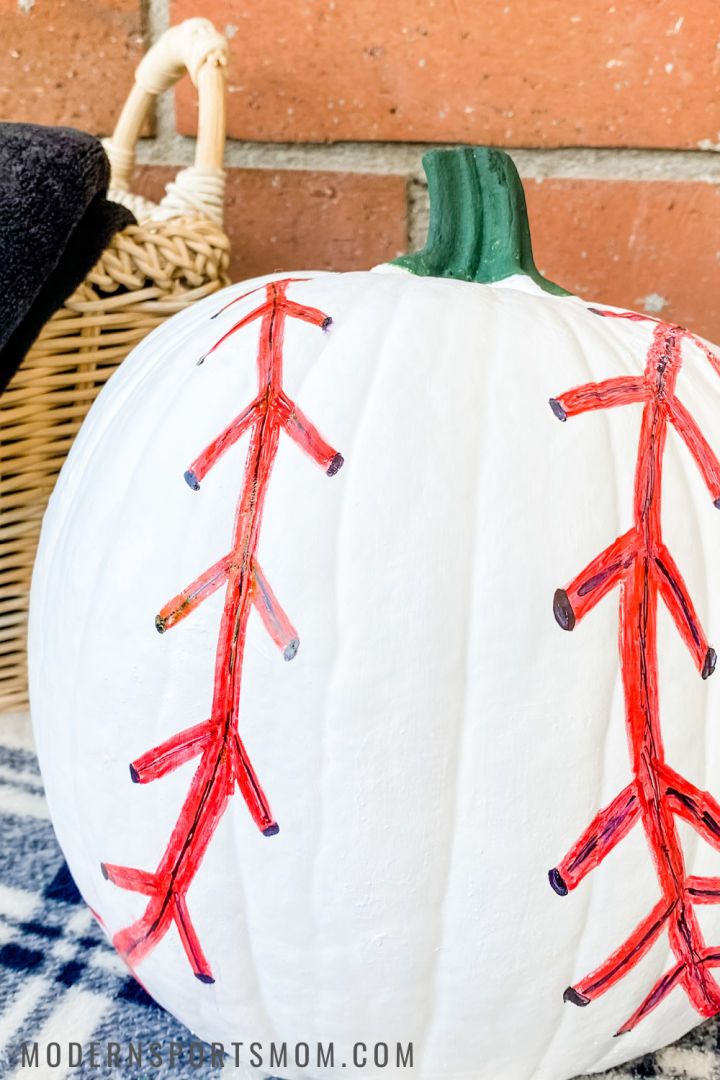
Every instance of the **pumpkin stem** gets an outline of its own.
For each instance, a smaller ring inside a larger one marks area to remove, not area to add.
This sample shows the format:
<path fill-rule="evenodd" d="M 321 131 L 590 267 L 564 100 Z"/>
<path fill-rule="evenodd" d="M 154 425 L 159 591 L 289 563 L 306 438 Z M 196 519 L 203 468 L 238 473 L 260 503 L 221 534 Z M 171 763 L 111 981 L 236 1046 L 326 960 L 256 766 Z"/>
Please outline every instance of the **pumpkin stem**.
<path fill-rule="evenodd" d="M 419 275 L 445 277 L 481 283 L 492 283 L 520 273 L 528 276 L 547 292 L 559 295 L 568 295 L 567 291 L 544 277 L 534 264 L 525 197 L 521 181 L 512 159 L 501 150 L 481 147 L 428 151 L 423 158 L 423 166 L 427 177 L 430 200 L 430 221 L 426 245 L 421 251 L 399 257 L 393 263 Z"/>

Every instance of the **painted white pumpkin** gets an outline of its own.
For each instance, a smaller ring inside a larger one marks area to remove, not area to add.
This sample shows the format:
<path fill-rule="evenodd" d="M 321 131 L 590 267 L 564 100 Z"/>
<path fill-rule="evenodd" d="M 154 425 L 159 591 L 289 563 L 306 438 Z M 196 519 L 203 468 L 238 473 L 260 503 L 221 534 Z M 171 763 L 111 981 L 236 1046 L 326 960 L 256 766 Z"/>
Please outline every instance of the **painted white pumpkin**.
<path fill-rule="evenodd" d="M 675 1039 L 716 1008 L 712 953 L 720 933 L 711 880 L 718 807 L 703 789 L 720 791 L 716 687 L 703 681 L 715 663 L 701 626 L 720 637 L 718 477 L 720 378 L 705 344 L 674 327 L 604 308 L 607 318 L 545 282 L 533 268 L 521 188 L 504 154 L 470 150 L 427 155 L 434 217 L 426 251 L 370 273 L 273 275 L 235 286 L 176 317 L 140 344 L 95 403 L 62 473 L 46 516 L 33 586 L 30 641 L 32 715 L 53 822 L 77 884 L 151 994 L 205 1040 L 262 1044 L 251 1064 L 281 1077 L 410 1075 L 397 1061 L 396 1046 L 412 1043 L 413 1076 L 423 1080 L 558 1080 L 611 1066 Z M 612 1037 L 667 972 L 643 1016 L 620 1040 Z M 334 1066 L 318 1068 L 315 1047 L 333 1041 Z M 270 1043 L 288 1043 L 288 1064 L 270 1063 Z M 622 657 L 617 653 L 619 597 L 626 624 Z M 606 596 L 571 635 L 566 630 L 604 592 Z M 295 1044 L 310 1044 L 310 1063 L 295 1060 Z M 612 973 L 603 962 L 631 938 Z M 235 724 L 256 774 L 245 767 Z"/>

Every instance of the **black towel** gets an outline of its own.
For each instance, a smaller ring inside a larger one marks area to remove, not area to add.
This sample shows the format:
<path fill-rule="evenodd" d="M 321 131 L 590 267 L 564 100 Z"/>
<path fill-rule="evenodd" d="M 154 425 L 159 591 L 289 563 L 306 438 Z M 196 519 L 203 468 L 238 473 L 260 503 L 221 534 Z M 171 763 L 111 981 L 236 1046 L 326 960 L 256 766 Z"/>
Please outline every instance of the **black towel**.
<path fill-rule="evenodd" d="M 76 130 L 28 124 L 0 123 L 0 393 L 4 388 L 48 318 L 64 303 L 96 262 L 113 234 L 136 220 L 128 209 L 105 199 L 109 178 L 109 164 L 99 139 Z"/>

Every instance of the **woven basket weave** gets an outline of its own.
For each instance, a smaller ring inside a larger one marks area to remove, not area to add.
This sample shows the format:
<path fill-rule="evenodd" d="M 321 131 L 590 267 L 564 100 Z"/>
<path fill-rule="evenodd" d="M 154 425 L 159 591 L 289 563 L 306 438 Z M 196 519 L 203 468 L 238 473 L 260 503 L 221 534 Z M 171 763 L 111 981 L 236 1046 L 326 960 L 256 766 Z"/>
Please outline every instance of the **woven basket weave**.
<path fill-rule="evenodd" d="M 62 308 L 49 321 L 0 400 L 0 711 L 26 705 L 26 631 L 31 574 L 44 510 L 65 457 L 94 398 L 121 361 L 145 335 L 171 315 L 228 284 L 229 242 L 222 229 L 224 173 L 226 42 L 206 19 L 191 19 L 167 32 L 139 63 L 134 86 L 106 148 L 111 165 L 110 197 L 131 207 L 139 223 L 116 235 L 91 273 Z M 134 146 L 154 97 L 177 81 L 187 69 L 197 88 L 200 106 L 195 164 L 180 172 L 158 205 L 131 194 L 128 182 L 134 165 Z"/>

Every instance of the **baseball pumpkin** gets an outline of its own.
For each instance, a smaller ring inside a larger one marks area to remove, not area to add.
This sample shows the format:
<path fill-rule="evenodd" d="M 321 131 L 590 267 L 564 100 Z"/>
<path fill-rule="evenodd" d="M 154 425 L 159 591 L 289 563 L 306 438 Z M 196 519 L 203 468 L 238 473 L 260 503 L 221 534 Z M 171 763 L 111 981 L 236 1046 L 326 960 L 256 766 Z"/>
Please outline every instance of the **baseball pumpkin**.
<path fill-rule="evenodd" d="M 334 1064 L 288 1062 L 258 1071 L 288 1077 L 410 1075 L 392 1048 L 412 1043 L 412 1075 L 423 1080 L 558 1080 L 606 1068 L 666 1043 L 720 1009 L 719 913 L 720 751 L 710 632 L 720 635 L 720 377 L 719 352 L 678 325 L 578 299 L 542 278 L 533 263 L 522 187 L 510 159 L 499 151 L 463 149 L 426 155 L 432 219 L 426 249 L 370 272 L 273 274 L 234 286 L 170 320 L 138 346 L 94 404 L 61 475 L 45 519 L 33 585 L 30 638 L 31 703 L 39 756 L 56 831 L 77 884 L 130 968 L 156 999 L 205 1040 L 334 1044 Z M 389 1045 L 389 1061 L 359 1066 L 353 1046 Z"/>

